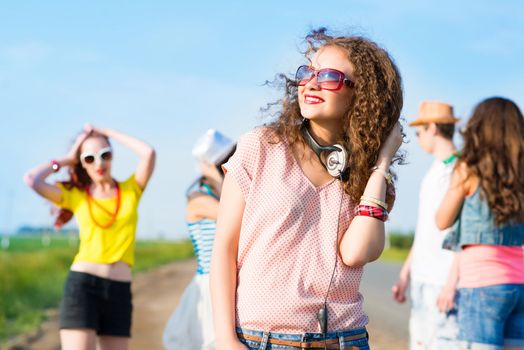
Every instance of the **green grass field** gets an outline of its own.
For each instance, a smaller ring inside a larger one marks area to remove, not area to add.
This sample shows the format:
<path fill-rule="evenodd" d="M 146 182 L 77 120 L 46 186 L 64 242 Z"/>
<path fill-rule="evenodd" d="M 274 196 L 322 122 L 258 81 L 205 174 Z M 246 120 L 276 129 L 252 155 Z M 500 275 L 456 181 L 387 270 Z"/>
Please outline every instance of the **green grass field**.
<path fill-rule="evenodd" d="M 404 262 L 409 252 L 409 249 L 392 247 L 388 249 L 387 250 L 386 248 L 379 259 L 380 261 L 399 262 Z"/>
<path fill-rule="evenodd" d="M 414 236 L 413 232 L 390 232 L 387 238 L 389 244 L 389 248 L 384 250 L 379 260 L 383 261 L 396 262 L 404 262 L 414 241 Z"/>
<path fill-rule="evenodd" d="M 11 237 L 9 249 L 5 251 L 0 250 L 0 344 L 4 343 L 8 338 L 35 328 L 43 321 L 45 309 L 57 307 L 62 294 L 63 285 L 68 269 L 77 250 L 78 241 L 73 237 L 54 235 L 46 236 L 18 237 Z M 194 255 L 190 241 L 177 242 L 163 241 L 137 241 L 136 252 L 136 263 L 133 272 L 146 270 L 172 261 L 186 259 Z M 392 235 L 391 240 L 391 247 L 383 252 L 379 260 L 401 262 L 405 260 L 413 238 L 405 235 Z"/>
<path fill-rule="evenodd" d="M 57 307 L 62 294 L 63 284 L 76 251 L 78 243 L 76 239 L 57 235 L 51 235 L 46 237 L 37 236 L 29 237 L 11 237 L 8 250 L 0 250 L 0 344 L 4 343 L 8 338 L 35 328 L 42 322 L 45 309 Z M 132 271 L 136 272 L 146 270 L 172 261 L 186 259 L 194 255 L 190 241 L 175 242 L 165 241 L 137 241 L 136 250 L 136 264 Z"/>

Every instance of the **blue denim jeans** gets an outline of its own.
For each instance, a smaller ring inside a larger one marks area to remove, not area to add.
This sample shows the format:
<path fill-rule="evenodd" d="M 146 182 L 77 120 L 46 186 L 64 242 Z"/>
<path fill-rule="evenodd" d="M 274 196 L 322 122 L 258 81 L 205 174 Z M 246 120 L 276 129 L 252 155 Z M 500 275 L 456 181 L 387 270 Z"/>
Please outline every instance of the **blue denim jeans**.
<path fill-rule="evenodd" d="M 477 288 L 460 288 L 458 300 L 459 308 L 458 318 L 460 330 L 459 337 L 465 349 L 501 350 L 505 346 L 524 347 L 524 284 L 503 284 Z"/>
<path fill-rule="evenodd" d="M 365 337 L 360 339 L 345 341 L 341 340 L 345 337 L 366 333 L 366 329 L 362 328 L 345 331 L 335 332 L 327 332 L 325 339 L 323 334 L 318 333 L 291 334 L 267 332 L 237 328 L 237 333 L 254 336 L 262 338 L 260 342 L 241 339 L 240 340 L 243 344 L 247 346 L 249 350 L 296 350 L 297 348 L 284 345 L 274 344 L 270 344 L 268 341 L 269 338 L 292 341 L 300 341 L 304 342 L 309 341 L 318 341 L 332 339 L 340 339 L 340 349 L 345 349 L 352 346 L 357 347 L 361 350 L 369 350 L 368 339 Z"/>

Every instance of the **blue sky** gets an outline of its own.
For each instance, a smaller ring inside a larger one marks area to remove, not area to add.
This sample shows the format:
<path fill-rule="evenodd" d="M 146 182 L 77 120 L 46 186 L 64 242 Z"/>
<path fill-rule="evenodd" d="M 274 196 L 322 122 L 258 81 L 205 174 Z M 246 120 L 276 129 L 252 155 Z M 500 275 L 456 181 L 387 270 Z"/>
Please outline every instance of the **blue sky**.
<path fill-rule="evenodd" d="M 310 28 L 325 26 L 337 31 L 364 34 L 385 47 L 394 58 L 403 76 L 405 97 L 403 115 L 407 121 L 414 119 L 421 99 L 445 100 L 453 104 L 458 115 L 467 119 L 474 105 L 482 99 L 494 95 L 509 97 L 524 108 L 524 3 L 517 1 L 280 1 L 152 1 L 3 1 L 0 10 L 0 152 L 2 159 L 0 170 L 0 231 L 11 231 L 22 225 L 49 225 L 52 221 L 47 204 L 26 187 L 21 180 L 23 173 L 34 166 L 65 154 L 74 136 L 86 121 L 101 127 L 112 127 L 136 136 L 152 144 L 158 150 L 158 166 L 140 206 L 139 237 L 154 237 L 160 234 L 172 239 L 184 235 L 185 188 L 199 174 L 190 153 L 194 140 L 212 126 L 233 138 L 266 121 L 258 109 L 279 97 L 281 92 L 262 85 L 279 73 L 291 73 L 304 61 L 299 52 L 303 38 Z M 432 158 L 418 150 L 412 129 L 408 131 L 410 142 L 404 146 L 409 155 L 409 164 L 398 169 L 399 181 L 397 204 L 388 224 L 388 229 L 409 230 L 415 227 L 419 183 Z M 122 180 L 133 171 L 137 160 L 127 149 L 115 144 L 115 177 Z"/>

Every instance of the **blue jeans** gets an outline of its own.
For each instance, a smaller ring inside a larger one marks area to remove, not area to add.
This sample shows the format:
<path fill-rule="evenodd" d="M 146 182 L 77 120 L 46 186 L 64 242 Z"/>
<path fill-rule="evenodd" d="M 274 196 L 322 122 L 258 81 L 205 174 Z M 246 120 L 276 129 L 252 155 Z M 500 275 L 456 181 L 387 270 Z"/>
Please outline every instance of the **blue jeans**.
<path fill-rule="evenodd" d="M 502 284 L 477 288 L 465 288 L 459 289 L 458 303 L 459 307 L 458 318 L 460 330 L 459 337 L 465 349 L 501 350 L 505 346 L 524 347 L 524 284 Z"/>
<path fill-rule="evenodd" d="M 262 338 L 260 342 L 243 339 L 239 338 L 241 342 L 248 347 L 249 350 L 296 350 L 297 348 L 284 345 L 274 344 L 270 344 L 268 341 L 269 338 L 292 341 L 318 341 L 332 339 L 340 339 L 340 348 L 341 350 L 352 346 L 357 347 L 361 350 L 370 350 L 367 337 L 359 339 L 346 341 L 341 341 L 344 337 L 366 333 L 366 329 L 362 328 L 345 331 L 335 332 L 327 332 L 325 339 L 323 334 L 318 333 L 291 334 L 267 332 L 237 328 L 237 333 L 254 336 Z"/>

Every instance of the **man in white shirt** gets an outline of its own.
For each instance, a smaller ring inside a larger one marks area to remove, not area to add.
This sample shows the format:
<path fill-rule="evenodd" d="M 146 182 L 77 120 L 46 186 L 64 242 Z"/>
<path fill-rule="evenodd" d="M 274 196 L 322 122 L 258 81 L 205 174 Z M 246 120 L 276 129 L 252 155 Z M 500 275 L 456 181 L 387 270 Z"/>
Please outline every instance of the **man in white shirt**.
<path fill-rule="evenodd" d="M 453 108 L 449 104 L 433 101 L 424 101 L 420 105 L 418 118 L 409 124 L 416 128 L 417 141 L 423 150 L 432 155 L 435 159 L 422 181 L 419 196 L 418 218 L 414 242 L 410 252 L 401 270 L 398 282 L 392 288 L 394 299 L 400 303 L 405 302 L 407 285 L 411 282 L 410 294 L 412 303 L 409 329 L 410 333 L 410 350 L 449 350 L 458 349 L 458 327 L 456 321 L 456 310 L 450 310 L 446 313 L 439 312 L 437 305 L 437 299 L 446 282 L 452 263 L 453 255 L 451 251 L 442 249 L 442 243 L 445 233 L 436 228 L 435 215 L 438 208 L 448 187 L 456 156 L 456 149 L 453 143 L 453 136 L 455 125 L 458 120 L 453 114 Z"/>

